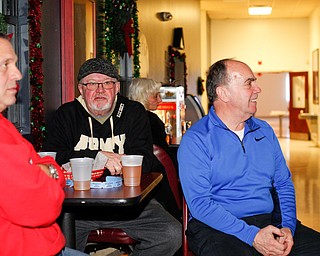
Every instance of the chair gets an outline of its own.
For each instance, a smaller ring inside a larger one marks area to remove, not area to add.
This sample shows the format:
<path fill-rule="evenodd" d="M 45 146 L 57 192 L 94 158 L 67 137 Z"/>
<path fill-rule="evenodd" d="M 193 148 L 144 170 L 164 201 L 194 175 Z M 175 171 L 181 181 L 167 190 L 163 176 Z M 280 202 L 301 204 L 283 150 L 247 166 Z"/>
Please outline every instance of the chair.
<path fill-rule="evenodd" d="M 129 236 L 126 232 L 119 228 L 102 228 L 100 229 L 91 231 L 87 240 L 88 245 L 86 247 L 86 253 L 93 252 L 110 247 L 112 247 L 120 250 L 128 254 L 130 254 L 132 250 L 131 251 L 131 247 L 137 244 L 139 242 Z"/>
<path fill-rule="evenodd" d="M 182 247 L 182 252 L 183 252 L 182 256 L 194 256 L 194 254 L 189 250 L 188 245 L 187 237 L 186 233 L 189 216 L 188 207 L 184 197 L 183 195 L 182 200 L 182 208 L 183 212 L 182 221 L 183 232 Z"/>
<path fill-rule="evenodd" d="M 174 164 L 168 153 L 162 148 L 154 144 L 153 147 L 153 152 L 154 154 L 158 159 L 164 167 L 166 172 L 169 184 L 175 198 L 178 208 L 178 209 L 182 210 L 182 195 L 180 187 L 179 179 L 178 178 L 178 174 Z"/>
<path fill-rule="evenodd" d="M 191 124 L 193 124 L 197 122 L 200 119 L 205 116 L 205 113 L 200 101 L 197 96 L 192 95 L 188 93 L 185 99 L 186 108 L 185 115 L 187 121 L 191 121 Z"/>
<path fill-rule="evenodd" d="M 109 247 L 113 247 L 121 250 L 127 253 L 131 253 L 131 247 L 137 244 L 138 242 L 121 229 L 117 228 L 103 228 L 91 231 L 87 240 L 88 244 L 86 248 L 86 252 L 90 252 L 95 251 Z M 160 147 L 156 145 L 153 145 L 153 152 L 154 154 L 165 168 L 170 186 L 172 190 L 179 209 L 182 209 L 182 203 L 181 201 L 182 195 L 180 191 L 178 176 L 175 166 L 172 161 L 170 157 L 165 150 Z"/>

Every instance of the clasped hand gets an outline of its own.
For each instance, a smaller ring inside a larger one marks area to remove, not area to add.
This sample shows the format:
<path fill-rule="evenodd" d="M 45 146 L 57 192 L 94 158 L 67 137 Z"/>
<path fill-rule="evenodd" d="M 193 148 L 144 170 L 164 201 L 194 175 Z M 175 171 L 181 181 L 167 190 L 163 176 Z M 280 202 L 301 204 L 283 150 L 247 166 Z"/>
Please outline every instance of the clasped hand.
<path fill-rule="evenodd" d="M 294 243 L 292 234 L 290 228 L 282 228 L 280 229 L 270 225 L 258 231 L 253 243 L 253 247 L 260 253 L 265 256 L 285 256 L 289 254 L 291 250 Z"/>
<path fill-rule="evenodd" d="M 102 151 L 103 154 L 108 157 L 108 159 L 105 165 L 106 168 L 110 171 L 111 175 L 118 175 L 122 173 L 122 171 L 121 156 L 124 154 L 119 154 L 112 152 Z"/>
<path fill-rule="evenodd" d="M 50 177 L 51 177 L 51 174 L 49 168 L 47 164 L 37 164 L 44 173 Z"/>

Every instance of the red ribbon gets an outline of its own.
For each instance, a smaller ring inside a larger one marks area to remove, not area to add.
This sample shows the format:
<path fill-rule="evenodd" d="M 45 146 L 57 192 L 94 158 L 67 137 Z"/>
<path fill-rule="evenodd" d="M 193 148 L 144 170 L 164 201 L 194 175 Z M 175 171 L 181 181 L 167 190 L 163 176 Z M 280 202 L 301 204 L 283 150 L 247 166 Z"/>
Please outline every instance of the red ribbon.
<path fill-rule="evenodd" d="M 127 23 L 126 22 L 122 28 L 124 32 L 125 40 L 125 42 L 127 50 L 129 57 L 131 56 L 133 52 L 132 47 L 131 40 L 131 36 L 134 32 L 133 24 L 133 20 L 131 19 L 129 19 Z"/>

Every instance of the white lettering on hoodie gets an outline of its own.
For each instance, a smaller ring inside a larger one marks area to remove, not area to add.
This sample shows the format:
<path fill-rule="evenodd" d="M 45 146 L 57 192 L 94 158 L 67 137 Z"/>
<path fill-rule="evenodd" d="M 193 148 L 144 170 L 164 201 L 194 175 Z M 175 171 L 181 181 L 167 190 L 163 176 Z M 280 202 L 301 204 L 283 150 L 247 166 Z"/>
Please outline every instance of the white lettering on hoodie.
<path fill-rule="evenodd" d="M 119 148 L 119 154 L 124 154 L 124 152 L 125 134 L 120 134 L 122 135 L 117 135 L 112 138 L 107 138 L 104 142 L 104 139 L 102 138 L 89 137 L 85 135 L 81 135 L 79 140 L 75 147 L 74 148 L 75 151 L 78 151 L 88 149 L 95 150 L 99 150 L 99 149 L 103 151 L 113 152 L 114 147 L 116 144 Z"/>

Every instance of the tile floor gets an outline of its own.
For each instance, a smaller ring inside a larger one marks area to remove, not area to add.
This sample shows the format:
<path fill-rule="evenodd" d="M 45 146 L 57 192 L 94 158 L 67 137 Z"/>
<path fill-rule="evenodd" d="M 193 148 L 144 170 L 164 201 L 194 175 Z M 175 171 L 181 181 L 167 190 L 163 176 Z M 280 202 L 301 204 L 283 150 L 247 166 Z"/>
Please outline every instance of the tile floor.
<path fill-rule="evenodd" d="M 265 119 L 273 128 L 278 137 L 289 168 L 292 174 L 292 178 L 295 186 L 297 206 L 297 216 L 302 222 L 304 224 L 320 232 L 320 147 L 317 147 L 313 141 L 295 140 L 289 140 L 289 121 L 288 117 L 284 117 L 282 121 L 282 133 L 280 136 L 279 119 L 277 118 L 267 118 Z"/>
<path fill-rule="evenodd" d="M 304 224 L 320 232 L 320 148 L 315 146 L 312 141 L 291 140 L 287 138 L 281 138 L 280 143 L 289 168 L 292 174 L 292 178 L 295 186 L 297 206 L 297 216 L 302 222 Z"/>

